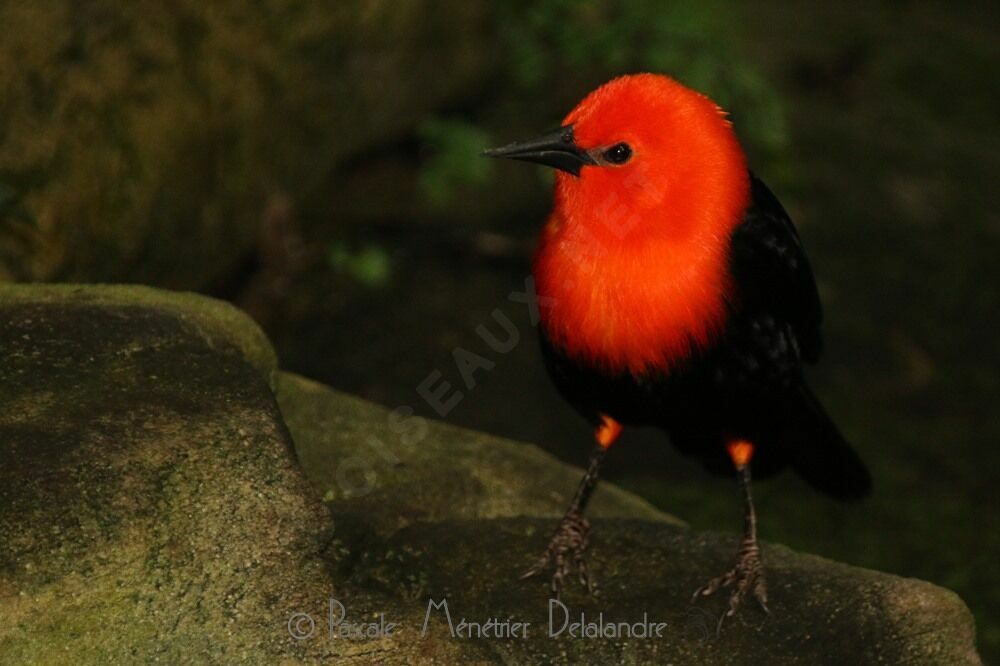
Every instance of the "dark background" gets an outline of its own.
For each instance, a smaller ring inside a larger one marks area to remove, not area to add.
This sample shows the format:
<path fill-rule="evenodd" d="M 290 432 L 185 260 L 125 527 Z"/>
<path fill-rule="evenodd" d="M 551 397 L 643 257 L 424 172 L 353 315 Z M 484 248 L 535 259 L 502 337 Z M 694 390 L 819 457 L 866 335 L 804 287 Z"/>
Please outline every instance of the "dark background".
<path fill-rule="evenodd" d="M 525 307 L 506 298 L 524 285 L 535 235 L 549 206 L 550 175 L 524 165 L 496 164 L 478 157 L 481 149 L 553 127 L 584 94 L 614 74 L 643 70 L 666 72 L 710 95 L 729 109 L 755 169 L 787 205 L 812 259 L 826 310 L 826 354 L 810 377 L 819 395 L 874 471 L 876 495 L 861 504 L 840 505 L 817 495 L 789 475 L 757 486 L 762 538 L 847 562 L 934 581 L 960 593 L 976 615 L 985 660 L 1000 660 L 1000 518 L 996 517 L 1000 422 L 994 415 L 1000 388 L 997 178 L 1000 173 L 998 20 L 995 3 L 847 2 L 832 6 L 796 0 L 768 0 L 740 5 L 721 2 L 474 2 L 279 1 L 26 3 L 0 0 L 0 262 L 5 279 L 134 282 L 200 291 L 234 301 L 258 319 L 275 342 L 284 367 L 390 406 L 407 405 L 435 417 L 415 389 L 433 370 L 460 388 L 452 351 L 464 347 L 494 361 L 446 420 L 536 443 L 579 465 L 591 447 L 588 427 L 559 399 L 545 377 Z M 611 457 L 608 477 L 700 528 L 738 530 L 741 510 L 734 482 L 706 475 L 653 432 L 627 432 Z M 490 351 L 474 331 L 499 307 L 520 327 L 521 343 L 505 356 Z"/>

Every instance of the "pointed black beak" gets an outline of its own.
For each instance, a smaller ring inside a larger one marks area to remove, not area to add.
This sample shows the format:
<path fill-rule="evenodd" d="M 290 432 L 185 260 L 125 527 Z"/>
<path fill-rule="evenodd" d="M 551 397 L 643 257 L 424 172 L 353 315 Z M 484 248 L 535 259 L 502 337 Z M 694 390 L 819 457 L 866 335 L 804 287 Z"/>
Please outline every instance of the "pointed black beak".
<path fill-rule="evenodd" d="M 586 165 L 594 165 L 598 163 L 575 143 L 572 126 L 565 126 L 537 138 L 485 151 L 484 156 L 513 159 L 543 164 L 579 176 L 581 168 Z"/>

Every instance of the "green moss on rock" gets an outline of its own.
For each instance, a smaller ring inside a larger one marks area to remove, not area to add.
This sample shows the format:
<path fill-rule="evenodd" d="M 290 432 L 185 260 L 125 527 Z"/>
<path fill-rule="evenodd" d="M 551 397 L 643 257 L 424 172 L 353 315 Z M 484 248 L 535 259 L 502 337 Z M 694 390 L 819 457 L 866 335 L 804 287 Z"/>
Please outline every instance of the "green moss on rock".
<path fill-rule="evenodd" d="M 0 618 L 0 663 L 118 663 L 160 660 L 170 664 L 232 660 L 246 653 L 259 662 L 298 652 L 281 628 L 282 617 L 335 589 L 320 553 L 330 533 L 330 518 L 301 475 L 267 381 L 274 357 L 254 324 L 227 306 L 199 297 L 128 288 L 29 287 L 0 288 L 0 397 L 7 408 L 0 415 Z"/>
<path fill-rule="evenodd" d="M 724 596 L 689 604 L 692 591 L 731 565 L 739 535 L 691 532 L 680 522 L 610 484 L 601 485 L 592 502 L 591 571 L 599 583 L 598 597 L 589 599 L 571 584 L 564 599 L 577 621 L 580 611 L 595 621 L 602 612 L 606 621 L 641 621 L 643 614 L 666 625 L 661 639 L 571 639 L 548 636 L 548 589 L 546 580 L 517 581 L 543 549 L 581 474 L 536 448 L 444 424 L 417 421 L 288 373 L 280 373 L 278 399 L 306 473 L 337 519 L 336 547 L 327 551 L 338 581 L 338 596 L 356 617 L 382 612 L 408 629 L 398 637 L 380 640 L 378 654 L 421 664 L 439 651 L 459 644 L 464 658 L 476 663 L 573 663 L 817 664 L 821 663 L 978 664 L 973 617 L 955 593 L 928 583 L 849 566 L 772 544 L 763 545 L 772 614 L 749 606 L 717 634 L 717 623 L 727 606 Z M 533 623 L 528 640 L 463 640 L 454 638 L 442 610 L 427 612 L 429 601 L 447 600 L 454 622 L 512 618 Z M 427 635 L 414 642 L 427 619 Z"/>
<path fill-rule="evenodd" d="M 187 324 L 210 345 L 235 346 L 245 357 L 272 385 L 276 380 L 277 358 L 273 348 L 263 331 L 245 313 L 226 302 L 189 292 L 170 291 L 138 285 L 35 284 L 30 286 L 0 283 L 0 306 L 11 306 L 17 304 L 59 304 L 65 307 L 92 307 L 113 306 L 156 310 L 176 318 L 179 322 Z"/>
<path fill-rule="evenodd" d="M 296 444 L 297 453 L 308 478 L 320 494 L 336 509 L 361 513 L 390 531 L 417 521 L 508 517 L 524 515 L 558 517 L 563 513 L 579 481 L 581 472 L 533 446 L 413 416 L 410 412 L 391 411 L 293 374 L 279 373 L 277 399 Z M 593 507 L 595 516 L 623 516 L 682 525 L 680 520 L 659 511 L 640 498 L 606 483 L 597 489 Z"/>

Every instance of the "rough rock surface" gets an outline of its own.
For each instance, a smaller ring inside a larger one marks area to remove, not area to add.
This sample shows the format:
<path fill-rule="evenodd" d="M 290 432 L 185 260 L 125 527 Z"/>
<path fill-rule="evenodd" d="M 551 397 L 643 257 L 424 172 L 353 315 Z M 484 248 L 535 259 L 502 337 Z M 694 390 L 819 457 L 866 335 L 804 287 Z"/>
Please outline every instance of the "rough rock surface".
<path fill-rule="evenodd" d="M 200 663 L 293 654 L 277 616 L 330 593 L 333 585 L 319 551 L 333 524 L 302 478 L 267 381 L 274 362 L 265 338 L 233 308 L 207 299 L 136 288 L 98 288 L 0 287 L 0 399 L 5 408 L 0 416 L 0 659 L 0 663 Z"/>
<path fill-rule="evenodd" d="M 365 516 L 365 521 L 389 532 L 412 523 L 453 519 L 483 519 L 526 515 L 561 517 L 581 477 L 581 471 L 563 463 L 534 446 L 512 442 L 497 437 L 412 416 L 412 411 L 391 411 L 293 374 L 279 373 L 278 398 L 282 413 L 296 441 L 296 450 L 306 474 L 322 497 L 339 510 Z M 682 524 L 638 497 L 605 483 L 595 492 L 592 515 L 629 517 Z"/>
<path fill-rule="evenodd" d="M 360 663 L 645 663 L 778 664 L 856 663 L 977 664 L 973 619 L 957 595 L 930 584 L 839 564 L 765 543 L 772 614 L 751 608 L 716 632 L 724 598 L 688 604 L 690 591 L 729 565 L 737 535 L 694 532 L 635 497 L 606 485 L 595 495 L 591 561 L 600 595 L 589 599 L 572 586 L 563 600 L 576 622 L 581 611 L 588 621 L 664 623 L 660 638 L 577 638 L 548 636 L 548 591 L 543 581 L 517 582 L 517 576 L 542 548 L 580 473 L 531 447 L 394 413 L 292 375 L 277 373 L 271 347 L 252 323 L 224 304 L 198 297 L 127 287 L 0 287 L 0 471 L 0 663 Z M 497 619 L 530 622 L 526 638 L 453 638 L 443 608 L 427 610 L 429 601 L 447 601 L 453 625 Z M 350 623 L 386 621 L 397 625 L 392 634 L 353 640 L 329 633 L 330 598 L 344 605 Z M 555 629 L 563 624 L 562 608 L 555 606 Z"/>
<path fill-rule="evenodd" d="M 324 494 L 337 522 L 337 539 L 330 555 L 337 567 L 338 599 L 358 616 L 382 612 L 405 628 L 398 638 L 369 642 L 370 655 L 390 661 L 433 656 L 442 640 L 463 645 L 463 656 L 486 663 L 829 664 L 977 664 L 973 618 L 957 594 L 931 584 L 841 564 L 772 544 L 764 544 L 771 616 L 751 607 L 716 631 L 726 600 L 720 597 L 689 604 L 694 589 L 731 566 L 738 539 L 736 534 L 696 533 L 628 493 L 604 484 L 594 496 L 590 565 L 601 589 L 594 600 L 572 585 L 563 599 L 575 623 L 583 611 L 588 622 L 603 614 L 605 623 L 648 620 L 667 623 L 660 639 L 579 639 L 549 636 L 548 590 L 544 581 L 518 583 L 517 578 L 543 549 L 581 474 L 532 447 L 437 423 L 424 430 L 414 421 L 297 376 L 279 374 L 279 403 L 310 481 Z M 426 637 L 419 639 L 430 601 L 447 600 L 453 623 L 512 618 L 532 623 L 526 640 L 463 640 L 452 637 L 442 609 L 432 609 Z M 557 605 L 553 611 L 554 629 L 559 630 L 565 616 Z"/>

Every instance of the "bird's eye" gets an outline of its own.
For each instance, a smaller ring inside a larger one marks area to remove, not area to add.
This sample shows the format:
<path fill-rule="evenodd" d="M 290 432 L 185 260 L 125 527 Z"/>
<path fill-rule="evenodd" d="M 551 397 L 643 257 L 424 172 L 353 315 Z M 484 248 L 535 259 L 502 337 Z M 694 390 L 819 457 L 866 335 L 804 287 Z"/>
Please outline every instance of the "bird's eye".
<path fill-rule="evenodd" d="M 603 154 L 604 159 L 613 164 L 624 164 L 632 157 L 632 149 L 627 143 L 621 142 L 606 150 Z"/>

